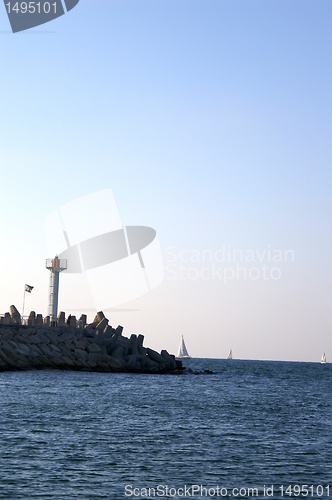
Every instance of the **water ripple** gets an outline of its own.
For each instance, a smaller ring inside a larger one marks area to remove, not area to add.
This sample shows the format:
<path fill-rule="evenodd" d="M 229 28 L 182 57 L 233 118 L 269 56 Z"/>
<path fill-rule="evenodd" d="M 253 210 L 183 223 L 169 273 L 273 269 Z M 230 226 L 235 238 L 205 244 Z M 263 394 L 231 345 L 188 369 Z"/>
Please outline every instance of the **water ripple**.
<path fill-rule="evenodd" d="M 155 487 L 161 484 L 179 488 L 186 484 L 200 484 L 207 487 L 219 486 L 234 487 L 292 484 L 327 484 L 331 479 L 330 465 L 332 457 L 332 410 L 327 394 L 331 392 L 332 372 L 330 367 L 307 363 L 229 362 L 218 360 L 191 360 L 190 365 L 197 370 L 211 369 L 215 374 L 207 376 L 168 376 L 86 373 L 57 371 L 13 372 L 0 374 L 0 456 L 1 470 L 0 499 L 84 500 L 125 498 L 124 487 L 130 483 L 139 488 Z"/>

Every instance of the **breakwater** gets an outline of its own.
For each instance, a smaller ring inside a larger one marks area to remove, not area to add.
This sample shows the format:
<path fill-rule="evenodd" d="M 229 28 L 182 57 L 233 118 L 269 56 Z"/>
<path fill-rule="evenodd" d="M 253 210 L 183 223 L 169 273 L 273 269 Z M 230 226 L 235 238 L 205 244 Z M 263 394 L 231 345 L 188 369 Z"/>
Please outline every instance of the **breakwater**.
<path fill-rule="evenodd" d="M 11 325 L 8 321 L 0 323 L 0 371 L 11 370 L 22 370 L 51 368 L 73 370 L 108 372 L 167 373 L 181 373 L 183 369 L 181 361 L 176 360 L 174 355 L 169 354 L 165 349 L 160 352 L 143 346 L 144 335 L 131 334 L 129 338 L 122 335 L 123 329 L 120 325 L 114 328 L 108 324 L 108 320 L 102 312 L 97 313 L 94 320 L 91 324 L 85 324 L 81 321 L 78 326 L 73 327 L 71 322 L 53 326 L 38 323 L 23 325 L 15 307 L 11 305 Z"/>

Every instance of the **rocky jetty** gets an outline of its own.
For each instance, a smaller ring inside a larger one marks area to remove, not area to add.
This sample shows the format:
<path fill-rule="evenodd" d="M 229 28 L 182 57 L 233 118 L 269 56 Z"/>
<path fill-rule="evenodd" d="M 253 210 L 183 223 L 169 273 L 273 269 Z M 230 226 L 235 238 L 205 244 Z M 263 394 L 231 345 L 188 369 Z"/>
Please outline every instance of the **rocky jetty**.
<path fill-rule="evenodd" d="M 174 356 L 163 350 L 159 353 L 152 349 L 143 346 L 144 335 L 133 334 L 128 338 L 122 335 L 123 329 L 120 325 L 114 328 L 108 324 L 108 320 L 102 312 L 98 312 L 92 324 L 86 324 L 85 314 L 77 321 L 75 317 L 71 317 L 67 325 L 64 312 L 60 313 L 55 326 L 49 326 L 49 318 L 45 318 L 32 312 L 23 326 L 20 315 L 15 306 L 10 306 L 10 313 L 6 313 L 0 320 L 0 371 L 11 370 L 22 370 L 52 368 L 59 369 L 106 372 L 127 372 L 160 374 L 165 373 L 182 373 L 183 369 L 181 361 L 176 360 Z"/>

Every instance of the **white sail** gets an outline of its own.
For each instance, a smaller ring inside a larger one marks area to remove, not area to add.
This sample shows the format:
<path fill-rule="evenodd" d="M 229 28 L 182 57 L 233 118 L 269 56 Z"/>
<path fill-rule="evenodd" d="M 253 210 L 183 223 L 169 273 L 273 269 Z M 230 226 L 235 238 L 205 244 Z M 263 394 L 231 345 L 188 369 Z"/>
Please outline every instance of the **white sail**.
<path fill-rule="evenodd" d="M 323 364 L 327 363 L 326 356 L 324 352 L 321 358 L 321 361 L 319 361 Z"/>
<path fill-rule="evenodd" d="M 230 349 L 227 359 L 233 359 L 233 356 L 232 349 Z"/>
<path fill-rule="evenodd" d="M 182 335 L 179 348 L 177 357 L 180 358 L 185 358 L 190 359 L 191 357 L 188 352 L 184 341 L 183 335 Z"/>

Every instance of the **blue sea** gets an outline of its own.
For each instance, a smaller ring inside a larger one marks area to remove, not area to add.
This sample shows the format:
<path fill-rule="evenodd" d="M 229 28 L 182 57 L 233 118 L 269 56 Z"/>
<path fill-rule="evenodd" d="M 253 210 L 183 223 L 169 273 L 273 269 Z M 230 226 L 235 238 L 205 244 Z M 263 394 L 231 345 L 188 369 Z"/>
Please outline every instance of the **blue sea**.
<path fill-rule="evenodd" d="M 332 368 L 331 364 L 258 361 L 194 359 L 183 363 L 195 372 L 181 375 L 110 374 L 48 370 L 0 373 L 0 499 L 39 499 L 50 500 L 152 498 L 274 498 L 332 498 Z"/>

